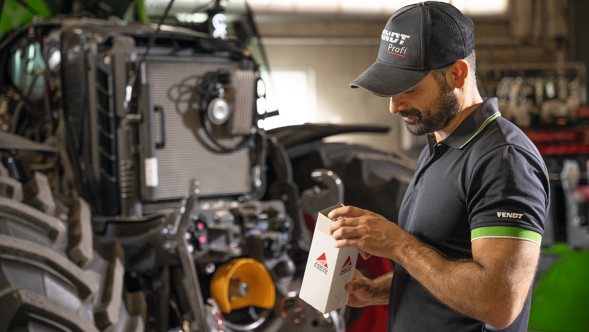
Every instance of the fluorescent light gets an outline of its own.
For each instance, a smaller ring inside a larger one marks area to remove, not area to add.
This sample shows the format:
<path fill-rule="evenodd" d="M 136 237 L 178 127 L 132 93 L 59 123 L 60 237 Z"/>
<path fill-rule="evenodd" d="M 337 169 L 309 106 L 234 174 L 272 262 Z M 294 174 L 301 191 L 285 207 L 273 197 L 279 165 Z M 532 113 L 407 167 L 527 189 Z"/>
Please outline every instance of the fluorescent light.
<path fill-rule="evenodd" d="M 181 22 L 197 23 L 201 23 L 207 21 L 208 18 L 208 14 L 204 13 L 180 13 L 176 15 L 177 19 Z"/>

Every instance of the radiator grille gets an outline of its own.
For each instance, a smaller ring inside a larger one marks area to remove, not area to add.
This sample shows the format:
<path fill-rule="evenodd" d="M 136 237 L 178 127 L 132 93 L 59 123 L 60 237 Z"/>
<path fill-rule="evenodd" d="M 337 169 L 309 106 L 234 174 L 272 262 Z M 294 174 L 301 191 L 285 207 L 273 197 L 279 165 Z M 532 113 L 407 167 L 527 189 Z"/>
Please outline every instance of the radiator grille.
<path fill-rule="evenodd" d="M 100 163 L 100 171 L 112 181 L 115 181 L 116 158 L 114 113 L 112 103 L 113 103 L 112 84 L 111 79 L 108 74 L 99 68 L 96 68 L 96 84 L 95 84 L 97 100 L 96 105 L 98 112 L 98 123 Z"/>
<path fill-rule="evenodd" d="M 63 64 L 63 85 L 65 111 L 73 129 L 75 139 L 79 140 L 82 126 L 81 119 L 83 101 L 84 75 L 80 75 L 80 70 L 84 68 L 82 54 L 78 48 L 68 51 L 66 59 Z"/>
<path fill-rule="evenodd" d="M 230 70 L 236 69 L 237 63 L 176 62 L 172 61 L 147 61 L 147 79 L 153 86 L 153 103 L 163 107 L 165 116 L 165 148 L 156 150 L 159 184 L 156 191 L 156 200 L 175 199 L 182 197 L 187 193 L 190 179 L 195 178 L 200 182 L 201 195 L 207 196 L 239 194 L 251 192 L 250 169 L 250 152 L 248 147 L 232 153 L 219 153 L 210 149 L 201 127 L 197 109 L 192 101 L 196 92 L 195 86 L 198 78 L 207 72 L 223 68 Z M 227 146 L 233 146 L 243 138 L 236 137 L 231 139 L 219 139 L 221 143 Z M 154 122 L 157 142 L 162 140 L 159 136 L 160 118 L 156 114 Z"/>
<path fill-rule="evenodd" d="M 234 80 L 236 89 L 234 105 L 234 110 L 235 109 L 231 124 L 232 126 L 231 130 L 233 135 L 246 135 L 250 133 L 252 123 L 254 99 L 255 77 L 253 71 L 240 70 L 235 72 Z"/>

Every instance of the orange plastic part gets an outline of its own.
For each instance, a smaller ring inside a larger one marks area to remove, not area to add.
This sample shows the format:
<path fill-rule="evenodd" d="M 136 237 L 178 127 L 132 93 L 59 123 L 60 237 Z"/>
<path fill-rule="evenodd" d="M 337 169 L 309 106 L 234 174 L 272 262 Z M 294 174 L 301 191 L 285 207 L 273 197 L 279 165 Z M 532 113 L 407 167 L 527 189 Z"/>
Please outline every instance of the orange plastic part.
<path fill-rule="evenodd" d="M 236 309 L 253 306 L 270 309 L 275 305 L 275 289 L 273 281 L 268 271 L 263 264 L 256 260 L 247 258 L 239 258 L 231 261 L 219 267 L 213 276 L 211 283 L 211 295 L 217 302 L 222 312 L 226 313 L 230 313 L 232 309 Z M 248 292 L 246 296 L 241 297 L 237 296 L 231 302 L 229 298 L 229 285 L 232 275 L 248 285 Z"/>

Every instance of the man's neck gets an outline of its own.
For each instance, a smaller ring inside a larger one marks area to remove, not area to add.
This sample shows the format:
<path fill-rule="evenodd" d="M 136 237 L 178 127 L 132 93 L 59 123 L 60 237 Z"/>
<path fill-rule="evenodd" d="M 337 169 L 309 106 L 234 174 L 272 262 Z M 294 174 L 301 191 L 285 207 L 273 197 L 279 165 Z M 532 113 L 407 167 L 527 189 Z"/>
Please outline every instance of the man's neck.
<path fill-rule="evenodd" d="M 450 122 L 446 127 L 440 130 L 434 132 L 437 143 L 443 140 L 451 134 L 469 114 L 470 115 L 483 101 L 477 89 L 476 88 L 471 91 L 465 91 L 459 96 L 460 110 L 456 116 Z"/>

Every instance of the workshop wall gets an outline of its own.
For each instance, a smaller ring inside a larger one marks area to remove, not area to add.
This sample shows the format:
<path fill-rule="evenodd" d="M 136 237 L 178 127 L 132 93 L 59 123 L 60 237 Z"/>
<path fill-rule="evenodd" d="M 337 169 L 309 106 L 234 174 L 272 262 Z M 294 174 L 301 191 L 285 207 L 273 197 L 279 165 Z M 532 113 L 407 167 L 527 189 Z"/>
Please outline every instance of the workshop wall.
<path fill-rule="evenodd" d="M 401 147 L 401 134 L 404 129 L 401 118 L 388 113 L 389 99 L 375 96 L 361 89 L 351 90 L 348 84 L 359 75 L 375 61 L 382 29 L 388 17 L 332 17 L 280 15 L 257 15 L 256 19 L 266 50 L 271 68 L 313 68 L 316 74 L 317 100 L 317 122 L 331 122 L 349 124 L 373 124 L 391 126 L 391 131 L 385 135 L 351 134 L 334 137 L 329 139 L 366 144 L 391 152 L 402 152 L 415 159 L 416 151 L 403 151 Z M 569 11 L 566 1 L 545 1 L 524 0 L 511 2 L 509 14 L 500 18 L 474 18 L 477 60 L 478 64 L 566 61 L 568 49 L 567 38 L 569 28 L 566 21 Z"/>

